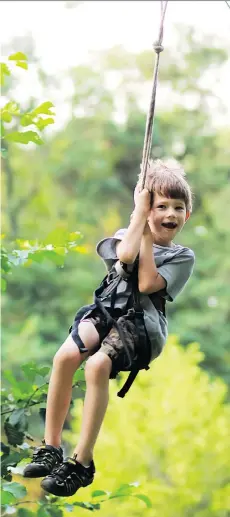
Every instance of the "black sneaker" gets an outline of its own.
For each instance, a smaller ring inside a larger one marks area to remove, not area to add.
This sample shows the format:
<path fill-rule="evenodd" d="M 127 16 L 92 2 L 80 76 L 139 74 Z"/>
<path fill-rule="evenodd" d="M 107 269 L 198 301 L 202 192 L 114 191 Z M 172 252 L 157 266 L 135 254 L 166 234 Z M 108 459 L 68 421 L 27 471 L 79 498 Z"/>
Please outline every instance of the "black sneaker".
<path fill-rule="evenodd" d="M 93 482 L 95 471 L 95 467 L 93 459 L 90 464 L 89 467 L 85 467 L 73 458 L 67 457 L 62 464 L 53 470 L 51 474 L 44 478 L 41 483 L 41 487 L 46 491 L 57 496 L 66 497 L 74 495 L 80 487 L 85 487 Z"/>
<path fill-rule="evenodd" d="M 62 463 L 63 459 L 63 451 L 61 447 L 58 448 L 45 444 L 36 448 L 35 449 L 33 455 L 32 462 L 26 466 L 23 472 L 24 477 L 32 478 L 43 477 L 49 474 L 57 465 Z"/>

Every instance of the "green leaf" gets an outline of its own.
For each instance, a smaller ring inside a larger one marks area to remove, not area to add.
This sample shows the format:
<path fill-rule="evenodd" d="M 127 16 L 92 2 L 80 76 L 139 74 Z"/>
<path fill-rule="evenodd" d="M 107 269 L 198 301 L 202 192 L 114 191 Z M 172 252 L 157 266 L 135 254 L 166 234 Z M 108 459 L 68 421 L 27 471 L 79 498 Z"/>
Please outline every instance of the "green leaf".
<path fill-rule="evenodd" d="M 7 287 L 6 281 L 5 279 L 1 277 L 0 281 L 1 287 L 1 291 L 4 292 L 6 291 L 6 285 Z"/>
<path fill-rule="evenodd" d="M 32 111 L 33 115 L 37 115 L 41 114 L 52 115 L 50 116 L 54 115 L 53 111 L 51 111 L 51 108 L 54 108 L 53 102 L 47 101 L 40 105 Z"/>
<path fill-rule="evenodd" d="M 17 385 L 17 381 L 14 376 L 11 370 L 4 370 L 3 375 L 4 377 L 9 383 L 13 385 Z"/>
<path fill-rule="evenodd" d="M 46 377 L 50 371 L 50 367 L 48 366 L 42 366 L 44 367 L 37 368 L 37 374 L 41 375 L 42 377 Z"/>
<path fill-rule="evenodd" d="M 1 115 L 2 119 L 5 123 L 10 123 L 12 120 L 12 116 L 9 112 L 5 111 L 2 111 Z"/>
<path fill-rule="evenodd" d="M 10 71 L 8 67 L 5 63 L 0 63 L 0 85 L 4 85 L 5 83 L 5 75 L 10 76 Z"/>
<path fill-rule="evenodd" d="M 44 506 L 42 506 L 38 509 L 37 513 L 37 517 L 50 517 L 50 514 Z"/>
<path fill-rule="evenodd" d="M 96 509 L 99 510 L 100 508 L 100 504 L 97 503 L 95 504 L 87 502 L 74 502 L 73 505 L 75 506 L 79 506 L 79 507 L 87 509 L 92 511 Z"/>
<path fill-rule="evenodd" d="M 26 508 L 25 508 L 22 507 L 17 510 L 17 517 L 34 517 L 38 514 Z"/>
<path fill-rule="evenodd" d="M 3 483 L 2 488 L 4 491 L 9 492 L 15 497 L 19 499 L 20 499 L 26 496 L 27 492 L 26 487 L 16 482 L 11 482 L 7 483 Z"/>
<path fill-rule="evenodd" d="M 24 127 L 25 127 L 34 123 L 33 116 L 29 113 L 27 113 L 23 115 L 20 119 L 20 124 Z"/>
<path fill-rule="evenodd" d="M 1 252 L 1 267 L 3 272 L 8 273 L 11 269 L 11 268 L 7 253 L 5 249 L 5 248 L 2 247 Z"/>
<path fill-rule="evenodd" d="M 146 503 L 147 508 L 152 508 L 152 504 L 150 500 L 147 496 L 140 494 L 135 495 L 133 496 L 141 500 Z"/>
<path fill-rule="evenodd" d="M 31 362 L 24 364 L 21 368 L 28 380 L 32 383 L 33 383 L 36 376 L 37 375 L 44 377 L 49 373 L 50 369 L 50 367 L 48 366 L 44 366 L 40 367 L 36 365 L 34 361 L 31 361 Z"/>
<path fill-rule="evenodd" d="M 24 415 L 24 410 L 22 407 L 21 409 L 17 409 L 10 414 L 9 420 L 10 424 L 14 426 L 19 423 L 22 418 Z"/>
<path fill-rule="evenodd" d="M 12 450 L 13 451 L 9 454 L 5 453 L 4 454 L 1 458 L 2 475 L 4 478 L 9 475 L 9 468 L 19 464 L 23 459 L 28 458 L 28 454 L 29 454 L 28 450 L 21 450 L 19 454 L 19 452 L 15 452 Z"/>
<path fill-rule="evenodd" d="M 28 380 L 32 383 L 33 383 L 36 376 L 37 371 L 36 370 L 35 363 L 33 362 L 25 364 L 21 366 L 21 368 Z"/>
<path fill-rule="evenodd" d="M 26 62 L 22 61 L 16 61 L 16 66 L 20 67 L 26 70 L 28 69 L 28 64 Z"/>
<path fill-rule="evenodd" d="M 62 517 L 63 515 L 63 513 L 62 509 L 57 506 L 58 505 L 53 504 L 51 507 L 50 505 L 48 509 L 47 509 L 49 517 Z"/>
<path fill-rule="evenodd" d="M 5 133 L 5 129 L 2 119 L 1 121 L 1 138 L 4 138 Z"/>
<path fill-rule="evenodd" d="M 41 131 L 48 125 L 50 124 L 54 124 L 54 119 L 52 118 L 45 118 L 47 119 L 40 117 L 38 121 L 36 122 L 35 123 L 36 127 Z"/>
<path fill-rule="evenodd" d="M 20 398 L 24 399 L 26 396 L 30 394 L 31 390 L 31 383 L 26 381 L 18 381 L 14 376 L 11 370 L 5 370 L 3 374 L 5 379 L 11 384 L 11 389 L 13 396 L 14 394 L 15 399 Z"/>
<path fill-rule="evenodd" d="M 29 131 L 23 132 L 16 131 L 11 133 L 5 136 L 5 140 L 16 142 L 16 143 L 27 144 L 30 142 L 32 142 L 38 145 L 42 145 L 43 141 L 37 133 L 33 131 Z"/>
<path fill-rule="evenodd" d="M 79 371 L 78 369 L 74 376 L 74 381 L 76 382 L 85 381 L 85 373 L 83 369 L 79 369 Z"/>
<path fill-rule="evenodd" d="M 101 490 L 96 490 L 94 491 L 93 491 L 91 495 L 92 497 L 92 498 L 106 495 L 106 496 L 110 495 L 110 492 L 108 492 Z"/>
<path fill-rule="evenodd" d="M 124 495 L 130 495 L 133 489 L 133 485 L 131 484 L 123 484 L 116 490 L 111 495 L 111 496 Z"/>
<path fill-rule="evenodd" d="M 26 508 L 25 508 L 22 507 L 17 510 L 17 517 L 32 517 L 36 515 L 35 513 L 30 510 Z"/>
<path fill-rule="evenodd" d="M 3 490 L 1 490 L 1 505 L 7 505 L 15 502 L 16 500 L 16 499 L 12 493 L 8 492 Z"/>
<path fill-rule="evenodd" d="M 7 103 L 3 108 L 4 112 L 5 110 L 7 111 L 13 115 L 19 115 L 20 113 L 20 109 L 19 105 L 15 102 L 13 101 L 11 101 Z"/>
<path fill-rule="evenodd" d="M 26 55 L 25 54 L 21 52 L 16 52 L 18 53 L 11 54 L 8 58 L 8 60 L 12 61 L 16 61 L 20 60 L 27 61 L 28 59 Z"/>
<path fill-rule="evenodd" d="M 43 250 L 45 251 L 41 251 L 40 253 L 43 259 L 47 259 L 53 263 L 54 263 L 59 266 L 64 264 L 64 257 L 61 255 L 56 253 L 55 251 L 51 250 Z"/>
<path fill-rule="evenodd" d="M 30 253 L 30 260 L 32 260 L 34 262 L 39 263 L 43 263 L 41 262 L 45 259 L 44 258 L 41 251 L 39 250 L 37 251 L 36 251 L 32 253 Z"/>

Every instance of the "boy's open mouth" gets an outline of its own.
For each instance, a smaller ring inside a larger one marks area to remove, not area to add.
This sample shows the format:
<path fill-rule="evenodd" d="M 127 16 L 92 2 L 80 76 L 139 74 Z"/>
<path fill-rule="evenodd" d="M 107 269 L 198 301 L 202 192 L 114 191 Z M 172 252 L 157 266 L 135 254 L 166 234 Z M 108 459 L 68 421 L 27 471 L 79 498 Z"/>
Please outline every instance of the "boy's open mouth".
<path fill-rule="evenodd" d="M 169 229 L 175 229 L 177 226 L 178 225 L 174 222 L 169 222 L 165 223 L 162 223 L 162 226 Z"/>

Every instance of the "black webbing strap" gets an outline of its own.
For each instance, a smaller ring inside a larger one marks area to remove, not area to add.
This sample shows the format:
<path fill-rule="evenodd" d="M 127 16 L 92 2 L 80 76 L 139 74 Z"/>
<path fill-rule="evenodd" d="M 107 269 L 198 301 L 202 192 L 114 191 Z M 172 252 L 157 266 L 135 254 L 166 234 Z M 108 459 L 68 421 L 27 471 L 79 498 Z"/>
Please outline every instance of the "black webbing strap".
<path fill-rule="evenodd" d="M 112 318 L 108 311 L 105 308 L 100 300 L 95 296 L 95 303 L 102 312 L 106 318 L 109 325 L 110 326 L 116 328 L 116 329 L 123 344 L 129 363 L 128 368 L 131 367 L 132 361 L 128 348 L 125 341 L 125 337 L 123 331 L 121 327 L 116 320 Z"/>
<path fill-rule="evenodd" d="M 117 394 L 118 397 L 123 398 L 125 398 L 124 397 L 130 388 L 134 381 L 139 371 L 139 368 L 136 364 L 132 369 L 125 383 L 121 389 Z"/>
<path fill-rule="evenodd" d="M 132 302 L 134 311 L 134 315 L 135 325 L 138 331 L 138 345 L 137 352 L 138 356 L 135 362 L 132 367 L 128 377 L 125 383 L 121 389 L 117 394 L 118 397 L 123 398 L 126 394 L 130 388 L 134 381 L 139 371 L 144 368 L 147 370 L 149 369 L 148 362 L 149 364 L 149 344 L 148 339 L 145 328 L 144 319 L 144 312 L 141 306 L 138 285 L 138 257 L 134 267 L 132 279 L 133 283 L 132 298 L 133 298 Z"/>
<path fill-rule="evenodd" d="M 78 331 L 78 327 L 80 322 L 83 317 L 88 311 L 93 309 L 96 305 L 88 305 L 90 306 L 85 306 L 80 309 L 77 314 L 74 321 L 74 325 L 69 329 L 69 333 L 72 333 L 72 336 L 79 349 L 80 353 L 85 353 L 89 351 L 85 346 L 85 345 L 79 335 Z M 73 326 L 74 326 L 74 330 L 73 327 Z"/>

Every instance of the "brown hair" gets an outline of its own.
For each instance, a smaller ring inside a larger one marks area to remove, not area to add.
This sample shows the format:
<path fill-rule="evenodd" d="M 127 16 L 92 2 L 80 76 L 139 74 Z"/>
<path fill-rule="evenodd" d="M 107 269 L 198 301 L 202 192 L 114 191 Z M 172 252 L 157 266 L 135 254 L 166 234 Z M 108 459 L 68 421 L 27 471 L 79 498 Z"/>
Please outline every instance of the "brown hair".
<path fill-rule="evenodd" d="M 185 202 L 186 210 L 192 212 L 192 191 L 185 178 L 185 173 L 183 168 L 178 163 L 173 160 L 162 161 L 158 159 L 154 161 L 150 160 L 148 164 L 146 178 L 145 186 L 150 191 L 156 192 L 159 194 L 170 198 L 181 199 Z M 138 181 L 138 185 L 142 185 L 142 174 L 140 173 Z"/>

